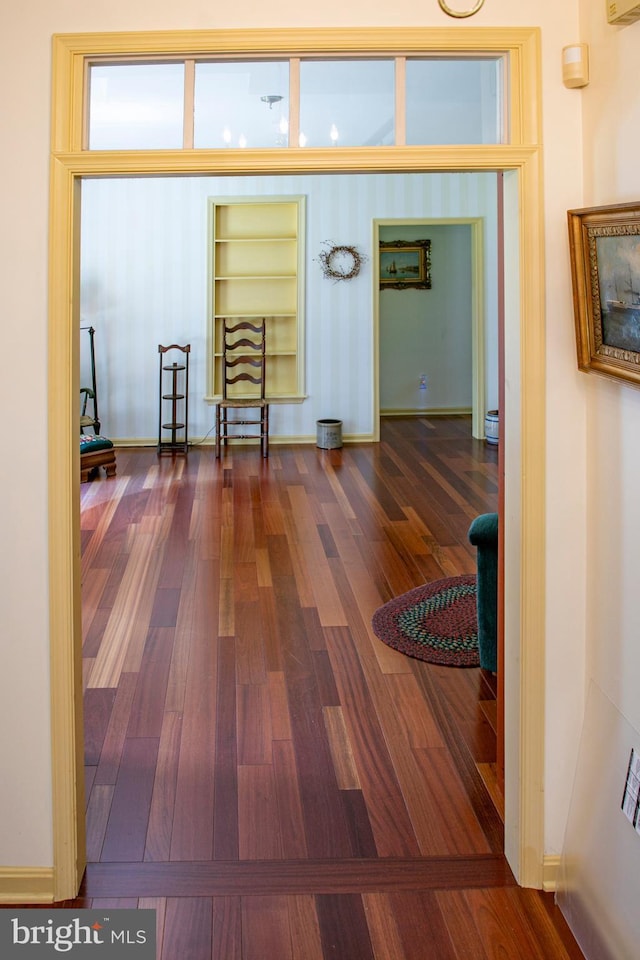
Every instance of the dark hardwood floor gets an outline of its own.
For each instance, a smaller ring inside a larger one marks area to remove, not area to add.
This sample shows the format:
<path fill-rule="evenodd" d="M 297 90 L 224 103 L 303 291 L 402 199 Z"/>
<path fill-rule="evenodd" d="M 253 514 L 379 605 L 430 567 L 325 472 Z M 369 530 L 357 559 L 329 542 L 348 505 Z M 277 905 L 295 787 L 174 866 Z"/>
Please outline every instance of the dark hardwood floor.
<path fill-rule="evenodd" d="M 232 448 L 217 463 L 212 447 L 194 447 L 187 457 L 157 458 L 155 450 L 118 449 L 118 477 L 85 483 L 81 490 L 88 867 L 77 906 L 155 908 L 161 960 L 465 960 L 581 958 L 551 895 L 518 888 L 504 859 L 500 793 L 495 782 L 495 683 L 480 670 L 437 667 L 407 657 L 381 644 L 371 631 L 371 616 L 378 605 L 426 581 L 475 571 L 475 553 L 466 536 L 474 516 L 497 508 L 497 449 L 471 438 L 469 418 L 385 420 L 381 442 L 323 451 L 311 446 L 273 446 L 266 462 L 253 447 Z"/>

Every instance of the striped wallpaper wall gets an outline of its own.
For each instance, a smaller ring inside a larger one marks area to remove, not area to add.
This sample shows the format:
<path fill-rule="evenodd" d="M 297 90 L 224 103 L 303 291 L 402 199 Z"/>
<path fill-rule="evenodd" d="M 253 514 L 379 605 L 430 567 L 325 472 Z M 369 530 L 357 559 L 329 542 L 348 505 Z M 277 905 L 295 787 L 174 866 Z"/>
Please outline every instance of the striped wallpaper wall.
<path fill-rule="evenodd" d="M 485 217 L 485 306 L 487 319 L 496 317 L 496 179 L 494 174 L 358 174 L 305 176 L 161 178 L 86 180 L 82 187 L 81 294 L 81 325 L 93 325 L 96 331 L 97 376 L 103 432 L 116 440 L 156 441 L 158 421 L 158 343 L 191 343 L 189 433 L 194 441 L 211 433 L 215 409 L 204 401 L 207 304 L 207 197 L 218 196 L 305 194 L 307 198 L 306 274 L 306 401 L 272 406 L 272 435 L 278 437 L 315 438 L 317 418 L 342 418 L 344 436 L 367 437 L 373 433 L 374 372 L 372 368 L 374 304 L 372 230 L 373 219 Z M 317 258 L 325 241 L 353 245 L 369 257 L 358 277 L 351 281 L 335 283 L 324 278 Z M 491 391 L 497 392 L 494 325 L 488 322 L 487 371 Z M 88 337 L 81 334 L 81 382 L 88 382 Z"/>

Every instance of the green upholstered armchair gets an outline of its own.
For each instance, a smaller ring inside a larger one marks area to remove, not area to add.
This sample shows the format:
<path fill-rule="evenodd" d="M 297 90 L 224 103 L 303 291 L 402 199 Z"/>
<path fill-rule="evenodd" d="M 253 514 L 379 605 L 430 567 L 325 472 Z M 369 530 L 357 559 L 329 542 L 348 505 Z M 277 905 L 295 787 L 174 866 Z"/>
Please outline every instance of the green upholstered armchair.
<path fill-rule="evenodd" d="M 486 513 L 478 516 L 472 523 L 468 532 L 469 541 L 477 548 L 477 612 L 480 667 L 495 673 L 497 668 L 497 600 L 498 562 L 498 513 Z"/>

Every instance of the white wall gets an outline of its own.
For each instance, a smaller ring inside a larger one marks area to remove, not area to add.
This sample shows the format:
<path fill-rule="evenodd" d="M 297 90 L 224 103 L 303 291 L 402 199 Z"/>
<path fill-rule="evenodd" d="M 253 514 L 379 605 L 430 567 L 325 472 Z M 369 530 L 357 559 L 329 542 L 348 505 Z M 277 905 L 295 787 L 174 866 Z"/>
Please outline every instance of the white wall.
<path fill-rule="evenodd" d="M 589 518 L 588 621 L 587 683 L 593 678 L 636 729 L 640 729 L 640 612 L 637 577 L 640 564 L 640 502 L 637 479 L 640 474 L 640 390 L 624 383 L 582 374 L 581 386 L 587 395 L 588 467 L 587 508 Z M 583 91 L 585 156 L 585 179 L 584 206 L 638 201 L 640 193 L 637 158 L 640 147 L 640 99 L 638 95 L 637 62 L 640 55 L 640 21 L 624 28 L 608 25 L 602 13 L 582 1 L 583 40 L 590 44 L 591 84 Z"/>
<path fill-rule="evenodd" d="M 374 253 L 372 249 L 372 221 L 377 218 L 482 217 L 486 220 L 485 313 L 493 319 L 492 347 L 494 403 L 496 386 L 496 215 L 495 176 L 491 174 L 371 175 L 116 179 L 84 181 L 82 196 L 81 323 L 96 328 L 96 361 L 102 431 L 113 439 L 155 440 L 158 426 L 158 343 L 191 343 L 189 429 L 192 440 L 211 432 L 215 408 L 206 403 L 207 239 L 207 198 L 217 196 L 306 195 L 306 401 L 272 406 L 272 436 L 315 437 L 315 421 L 323 416 L 343 419 L 345 436 L 372 436 L 374 373 L 369 362 L 373 351 Z M 456 323 L 465 323 L 450 300 L 467 293 L 467 345 L 452 355 L 445 383 L 438 384 L 438 364 L 424 359 L 425 371 L 431 375 L 430 401 L 436 406 L 471 406 L 470 305 L 470 246 L 467 238 L 466 265 L 444 231 L 470 228 L 433 226 L 439 239 L 433 250 L 435 281 L 432 291 L 383 291 L 381 299 L 429 297 L 446 321 L 444 331 L 458 333 Z M 359 276 L 348 283 L 325 280 L 317 257 L 328 241 L 356 246 L 367 258 Z M 459 380 L 468 389 L 459 401 L 446 391 Z M 404 371 L 405 391 L 416 384 L 420 371 Z M 466 361 L 466 376 L 451 376 Z M 467 285 L 460 285 L 461 270 Z"/>
<path fill-rule="evenodd" d="M 588 920 L 576 909 L 587 957 L 629 957 L 637 955 L 640 921 L 637 908 L 637 884 L 640 873 L 640 837 L 621 814 L 620 803 L 631 745 L 640 749 L 640 607 L 638 603 L 638 572 L 640 568 L 640 500 L 637 489 L 640 472 L 640 391 L 632 386 L 581 373 L 579 388 L 586 398 L 586 496 L 585 523 L 587 530 L 587 653 L 585 687 L 589 691 L 588 730 L 597 719 L 600 735 L 585 737 L 568 834 L 568 883 L 601 922 L 604 943 L 595 941 Z M 581 92 L 585 147 L 583 207 L 639 200 L 637 155 L 640 147 L 640 100 L 638 96 L 637 64 L 640 53 L 640 22 L 624 27 L 607 25 L 604 5 L 581 1 L 581 41 L 589 43 L 591 83 Z M 635 891 L 635 903 L 631 910 L 623 891 Z M 586 850 L 592 857 L 590 865 L 582 862 Z M 614 875 L 616 884 L 601 880 Z M 586 819 L 581 801 L 590 809 Z"/>
<path fill-rule="evenodd" d="M 0 581 L 3 643 L 0 649 L 0 725 L 17 735 L 3 736 L 0 748 L 3 787 L 0 799 L 0 864 L 46 866 L 52 863 L 51 782 L 49 765 L 48 586 L 46 435 L 47 397 L 47 249 L 51 34 L 58 32 L 161 29 L 304 26 L 397 26 L 397 10 L 366 0 L 352 0 L 347 12 L 343 2 L 328 0 L 321 7 L 276 0 L 268 6 L 248 0 L 224 7 L 188 0 L 177 6 L 168 0 L 115 0 L 98 6 L 79 0 L 33 0 L 27 5 L 2 5 L 0 12 L 0 88 L 4 91 L 0 196 L 4 228 L 0 242 L 0 314 L 6 363 L 0 383 L 0 400 L 11 449 L 3 459 L 0 521 L 7 549 L 0 560 Z M 546 386 L 549 414 L 547 486 L 549 515 L 547 535 L 548 581 L 547 623 L 549 676 L 546 711 L 550 739 L 547 763 L 545 844 L 548 852 L 560 851 L 576 752 L 583 697 L 583 641 L 585 626 L 584 554 L 586 545 L 584 384 L 579 384 L 575 369 L 565 210 L 582 202 L 581 164 L 580 91 L 566 91 L 561 84 L 561 48 L 578 36 L 578 0 L 558 4 L 556 0 L 490 0 L 472 20 L 453 21 L 437 5 L 408 0 L 403 7 L 403 25 L 448 27 L 541 26 L 543 40 L 544 174 L 545 187 L 548 359 Z M 626 497 L 637 472 L 626 451 L 616 462 Z M 627 141 L 629 124 L 619 108 L 615 132 Z M 620 424 L 628 432 L 635 402 L 626 400 Z M 633 55 L 623 69 L 630 90 L 634 90 Z M 608 191 L 632 190 L 631 169 L 625 164 L 627 181 Z M 601 174 L 597 192 L 604 193 L 605 174 Z M 592 7 L 601 16 L 602 4 L 595 0 Z M 625 557 L 636 548 L 625 543 Z"/>

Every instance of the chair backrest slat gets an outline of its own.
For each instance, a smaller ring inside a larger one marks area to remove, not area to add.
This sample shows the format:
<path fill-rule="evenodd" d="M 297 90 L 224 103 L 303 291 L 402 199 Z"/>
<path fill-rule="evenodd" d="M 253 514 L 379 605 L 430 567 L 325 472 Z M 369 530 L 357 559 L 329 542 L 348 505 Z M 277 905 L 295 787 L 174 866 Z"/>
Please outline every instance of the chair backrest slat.
<path fill-rule="evenodd" d="M 222 360 L 223 366 L 222 385 L 223 399 L 228 400 L 227 388 L 239 382 L 248 382 L 260 389 L 250 396 L 255 396 L 261 400 L 265 400 L 266 348 L 266 321 L 263 317 L 259 321 L 251 320 L 235 321 L 225 318 L 223 330 L 223 353 Z M 255 372 L 251 372 L 248 367 L 254 368 Z M 231 372 L 234 368 L 240 368 L 236 371 Z"/>

